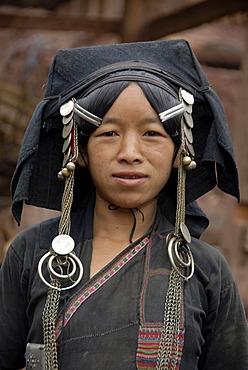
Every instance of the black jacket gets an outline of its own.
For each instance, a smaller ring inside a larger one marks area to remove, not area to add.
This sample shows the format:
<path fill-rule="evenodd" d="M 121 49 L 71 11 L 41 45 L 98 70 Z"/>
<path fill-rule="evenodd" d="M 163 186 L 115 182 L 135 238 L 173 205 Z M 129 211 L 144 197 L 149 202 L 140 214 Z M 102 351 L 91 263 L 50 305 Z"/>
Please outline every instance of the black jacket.
<path fill-rule="evenodd" d="M 63 293 L 60 305 L 60 317 L 65 318 L 69 308 L 86 292 L 90 292 L 89 297 L 83 301 L 72 317 L 63 327 L 58 339 L 59 368 L 65 370 L 79 369 L 96 370 L 136 369 L 137 350 L 142 334 L 150 335 L 161 329 L 163 320 L 164 304 L 170 268 L 164 237 L 173 230 L 171 224 L 161 216 L 157 232 L 153 236 L 150 243 L 137 253 L 110 278 L 102 284 L 102 279 L 110 273 L 112 268 L 130 253 L 140 240 L 129 246 L 109 264 L 90 280 L 91 241 L 92 237 L 92 216 L 80 212 L 72 215 L 72 235 L 76 242 L 76 253 L 83 262 L 85 271 L 82 283 L 71 291 Z M 181 331 L 184 342 L 180 370 L 208 369 L 223 370 L 248 369 L 248 334 L 246 321 L 241 301 L 236 287 L 227 264 L 221 254 L 214 248 L 194 238 L 190 246 L 196 263 L 195 273 L 190 281 L 184 283 L 184 305 L 182 302 Z M 27 342 L 43 343 L 41 317 L 47 292 L 47 288 L 38 276 L 37 269 L 38 260 L 48 251 L 52 239 L 57 235 L 58 219 L 52 219 L 30 228 L 19 234 L 10 247 L 1 270 L 0 315 L 0 369 L 19 369 L 25 365 L 25 348 Z M 101 287 L 96 286 L 100 281 Z"/>

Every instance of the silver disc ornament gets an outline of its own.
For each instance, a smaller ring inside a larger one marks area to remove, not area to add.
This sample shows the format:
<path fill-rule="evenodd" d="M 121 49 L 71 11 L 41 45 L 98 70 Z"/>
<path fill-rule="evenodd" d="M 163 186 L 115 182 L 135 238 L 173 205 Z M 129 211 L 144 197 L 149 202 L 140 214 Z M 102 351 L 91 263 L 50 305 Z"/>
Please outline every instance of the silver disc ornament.
<path fill-rule="evenodd" d="M 189 105 L 193 105 L 194 103 L 194 96 L 192 94 L 185 90 L 181 88 L 180 90 L 180 94 L 181 94 L 183 100 Z"/>
<path fill-rule="evenodd" d="M 73 100 L 70 100 L 64 104 L 60 107 L 60 113 L 63 117 L 67 116 L 72 112 L 74 107 L 74 103 Z"/>
<path fill-rule="evenodd" d="M 55 253 L 61 256 L 64 256 L 72 252 L 74 248 L 75 244 L 73 238 L 68 235 L 64 234 L 60 234 L 55 237 L 52 242 L 52 248 Z"/>
<path fill-rule="evenodd" d="M 182 234 L 183 237 L 187 243 L 191 243 L 191 236 L 189 231 L 188 228 L 184 222 L 181 222 L 180 225 L 180 230 Z"/>

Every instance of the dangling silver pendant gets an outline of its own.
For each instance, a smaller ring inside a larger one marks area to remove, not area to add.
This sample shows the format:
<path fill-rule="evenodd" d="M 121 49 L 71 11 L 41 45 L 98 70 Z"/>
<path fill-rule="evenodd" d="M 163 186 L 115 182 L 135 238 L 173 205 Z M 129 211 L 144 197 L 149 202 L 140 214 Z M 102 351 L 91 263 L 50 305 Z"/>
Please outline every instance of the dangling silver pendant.
<path fill-rule="evenodd" d="M 184 222 L 181 222 L 180 225 L 180 230 L 182 234 L 183 237 L 187 243 L 190 243 L 191 241 L 191 236 L 189 231 L 188 228 Z"/>
<path fill-rule="evenodd" d="M 40 370 L 45 370 L 45 357 L 44 344 L 28 343 L 26 347 L 26 370 L 33 370 L 31 369 Z"/>
<path fill-rule="evenodd" d="M 73 251 L 75 244 L 73 239 L 68 235 L 61 234 L 55 237 L 52 242 L 52 246 L 51 250 L 44 255 L 40 260 L 38 266 L 38 272 L 41 279 L 45 284 L 51 288 L 59 290 L 66 290 L 74 288 L 81 280 L 83 275 L 83 266 L 81 260 L 77 257 Z M 43 265 L 46 260 L 47 262 L 47 268 L 49 275 L 53 278 L 64 282 L 68 280 L 71 284 L 58 288 L 52 285 L 44 278 L 43 271 Z"/>

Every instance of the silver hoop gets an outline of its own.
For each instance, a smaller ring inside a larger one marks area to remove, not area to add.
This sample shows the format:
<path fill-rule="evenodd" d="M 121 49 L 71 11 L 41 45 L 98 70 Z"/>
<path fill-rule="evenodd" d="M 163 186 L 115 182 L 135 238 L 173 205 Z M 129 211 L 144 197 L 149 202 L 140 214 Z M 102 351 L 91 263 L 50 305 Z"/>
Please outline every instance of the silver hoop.
<path fill-rule="evenodd" d="M 175 236 L 170 236 L 168 239 L 168 253 L 170 261 L 172 265 L 175 270 L 183 279 L 187 281 L 193 276 L 194 272 L 194 259 L 191 251 L 190 248 L 187 243 L 183 240 Z M 184 261 L 180 256 L 178 250 L 178 246 L 179 244 L 183 245 L 186 249 L 187 258 L 187 262 Z M 189 274 L 187 275 L 183 274 L 180 269 L 180 267 L 183 268 L 189 268 L 190 270 Z"/>
<path fill-rule="evenodd" d="M 58 257 L 58 255 L 54 255 L 49 250 L 40 260 L 38 266 L 38 273 L 41 279 L 47 286 L 51 288 L 59 291 L 72 289 L 74 287 L 79 283 L 82 278 L 83 274 L 83 266 L 81 260 L 74 254 L 76 253 L 69 253 L 68 256 L 72 262 L 73 266 L 72 270 L 75 275 L 76 269 L 76 263 L 79 267 L 79 271 L 78 278 L 73 282 L 72 278 L 71 280 L 71 275 L 72 271 L 70 274 L 64 275 L 65 277 L 61 278 L 62 274 L 58 274 L 54 271 L 53 267 L 50 271 L 49 270 L 49 266 L 53 263 L 54 258 Z M 46 259 L 48 259 L 49 257 L 48 266 L 48 270 L 50 273 L 52 277 L 54 277 L 60 280 L 70 280 L 74 284 L 61 288 L 59 288 L 52 285 L 44 278 L 42 271 L 42 266 Z M 75 265 L 75 270 L 74 268 Z"/>
<path fill-rule="evenodd" d="M 192 261 L 190 251 L 188 245 L 179 240 L 176 240 L 174 244 L 174 249 L 177 261 L 178 261 L 179 265 L 181 265 L 181 267 L 185 267 L 186 268 L 190 266 Z M 187 249 L 186 254 L 187 262 L 184 261 L 181 257 L 178 250 L 179 247 L 185 247 Z"/>
<path fill-rule="evenodd" d="M 67 264 L 69 268 L 68 262 L 70 264 L 71 261 L 72 265 L 72 271 L 68 274 L 60 274 L 55 271 L 53 265 L 52 267 L 53 260 L 59 256 L 55 255 L 52 255 L 49 259 L 47 268 L 49 273 L 52 277 L 56 278 L 59 280 L 71 280 L 72 282 L 72 278 L 76 271 L 76 264 L 74 260 L 71 256 L 69 256 L 63 257 L 67 260 Z M 58 266 L 62 269 L 61 265 L 58 261 Z"/>

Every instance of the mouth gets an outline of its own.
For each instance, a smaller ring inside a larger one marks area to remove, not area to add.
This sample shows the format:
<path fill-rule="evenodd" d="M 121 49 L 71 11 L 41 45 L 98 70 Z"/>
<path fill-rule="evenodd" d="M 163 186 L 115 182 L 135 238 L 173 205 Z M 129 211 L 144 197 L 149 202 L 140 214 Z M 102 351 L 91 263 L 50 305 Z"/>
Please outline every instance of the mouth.
<path fill-rule="evenodd" d="M 137 179 L 145 177 L 146 176 L 132 175 L 116 175 L 118 176 L 114 175 L 114 177 L 117 177 L 127 179 Z"/>
<path fill-rule="evenodd" d="M 145 182 L 148 176 L 142 173 L 118 173 L 113 175 L 114 180 L 119 184 L 125 186 L 136 186 L 141 184 Z"/>
<path fill-rule="evenodd" d="M 144 178 L 148 177 L 145 173 L 133 171 L 121 171 L 123 172 L 118 172 L 113 174 L 113 177 L 119 178 L 130 179 L 137 179 Z"/>

